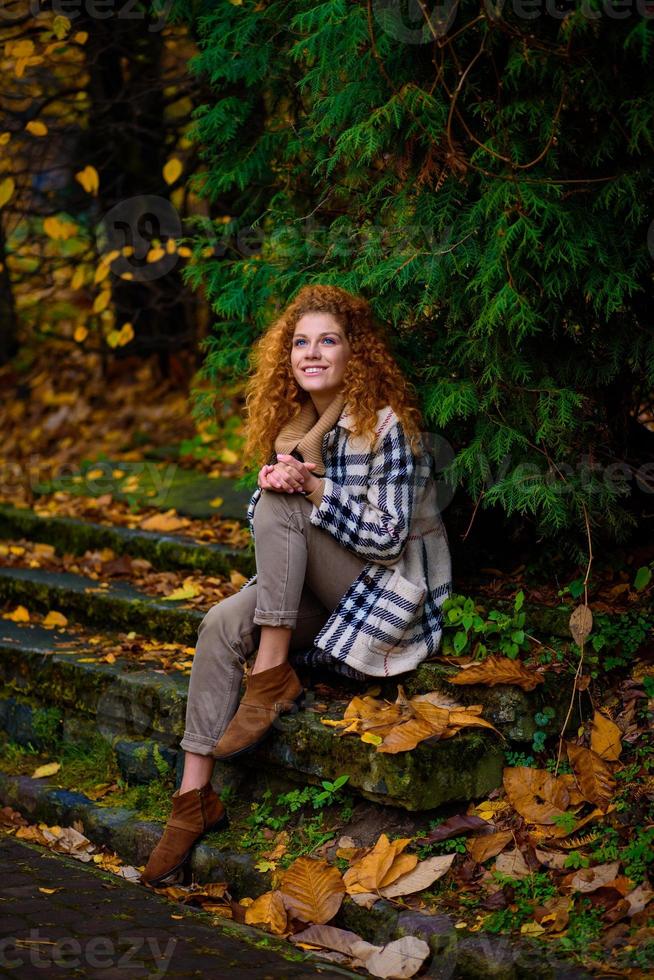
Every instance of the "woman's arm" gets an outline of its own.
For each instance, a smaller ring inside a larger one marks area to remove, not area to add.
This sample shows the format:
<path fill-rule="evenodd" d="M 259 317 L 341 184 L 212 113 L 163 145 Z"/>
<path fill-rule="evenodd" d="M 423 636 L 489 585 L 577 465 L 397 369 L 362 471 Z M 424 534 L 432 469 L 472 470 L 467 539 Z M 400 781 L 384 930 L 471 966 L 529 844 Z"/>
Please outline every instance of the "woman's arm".
<path fill-rule="evenodd" d="M 313 491 L 318 497 L 322 489 L 322 499 L 314 507 L 310 516 L 311 523 L 326 530 L 340 543 L 362 557 L 380 564 L 391 564 L 399 558 L 407 540 L 415 501 L 416 461 L 407 442 L 401 423 L 396 422 L 382 439 L 371 461 L 366 498 L 358 499 L 349 494 L 345 488 L 328 477 L 322 477 L 322 487 Z"/>

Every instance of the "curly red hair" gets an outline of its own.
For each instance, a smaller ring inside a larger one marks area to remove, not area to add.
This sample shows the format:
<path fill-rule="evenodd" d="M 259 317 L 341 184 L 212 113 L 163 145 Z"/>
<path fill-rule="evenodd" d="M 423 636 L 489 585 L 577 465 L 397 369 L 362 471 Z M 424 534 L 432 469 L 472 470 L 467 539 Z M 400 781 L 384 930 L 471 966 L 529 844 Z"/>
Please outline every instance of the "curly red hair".
<path fill-rule="evenodd" d="M 352 411 L 353 434 L 368 437 L 372 446 L 378 410 L 389 404 L 400 419 L 412 452 L 418 454 L 421 449 L 422 418 L 413 386 L 403 375 L 391 354 L 382 328 L 375 322 L 369 302 L 337 286 L 317 284 L 303 287 L 254 345 L 251 354 L 252 371 L 245 388 L 246 418 L 245 456 L 257 467 L 268 461 L 274 449 L 274 441 L 282 427 L 299 413 L 302 405 L 311 396 L 298 385 L 291 368 L 292 337 L 298 320 L 309 312 L 325 312 L 333 315 L 348 339 L 352 353 L 345 370 L 342 389 Z"/>

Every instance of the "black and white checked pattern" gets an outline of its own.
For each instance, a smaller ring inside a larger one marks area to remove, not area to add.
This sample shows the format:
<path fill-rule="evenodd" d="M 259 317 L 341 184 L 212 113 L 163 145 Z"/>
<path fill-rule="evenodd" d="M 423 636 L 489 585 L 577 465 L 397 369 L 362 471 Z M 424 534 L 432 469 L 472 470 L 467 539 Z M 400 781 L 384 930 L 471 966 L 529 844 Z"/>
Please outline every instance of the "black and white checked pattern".
<path fill-rule="evenodd" d="M 421 661 L 438 650 L 442 634 L 442 604 L 452 590 L 450 554 L 446 530 L 438 509 L 432 457 L 427 453 L 412 455 L 401 422 L 389 406 L 378 412 L 377 437 L 372 451 L 351 434 L 343 415 L 322 441 L 325 469 L 323 498 L 319 506 L 313 506 L 309 521 L 332 535 L 338 542 L 367 561 L 365 566 L 344 594 L 340 602 L 314 640 L 314 644 L 339 661 L 369 676 L 392 676 L 415 668 Z M 253 537 L 253 511 L 262 492 L 258 486 L 250 501 L 246 517 Z M 241 588 L 256 581 L 256 573 Z"/>

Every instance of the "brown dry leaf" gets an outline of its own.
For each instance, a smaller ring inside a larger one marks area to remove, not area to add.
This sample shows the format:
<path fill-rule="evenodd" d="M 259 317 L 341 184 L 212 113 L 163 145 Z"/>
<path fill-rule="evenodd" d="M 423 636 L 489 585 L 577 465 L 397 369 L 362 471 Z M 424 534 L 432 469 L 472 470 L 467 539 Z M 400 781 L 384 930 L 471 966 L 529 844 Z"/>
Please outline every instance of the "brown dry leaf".
<path fill-rule="evenodd" d="M 404 852 L 398 855 L 389 869 L 381 881 L 379 887 L 382 890 L 389 886 L 399 878 L 411 872 L 416 866 L 419 860 L 417 854 Z"/>
<path fill-rule="evenodd" d="M 387 703 L 378 700 L 369 696 L 362 697 L 354 696 L 345 709 L 343 718 L 352 720 L 356 718 L 368 719 L 376 717 L 381 709 L 388 707 Z"/>
<path fill-rule="evenodd" d="M 536 847 L 534 850 L 536 856 L 543 866 L 551 870 L 562 870 L 565 866 L 565 862 L 567 858 L 567 854 L 557 851 L 551 851 Z"/>
<path fill-rule="evenodd" d="M 567 927 L 569 917 L 569 913 L 574 903 L 569 897 L 561 896 L 553 896 L 543 902 L 544 914 L 540 914 L 537 918 L 540 924 L 546 928 L 549 932 L 560 932 Z"/>
<path fill-rule="evenodd" d="M 596 710 L 593 717 L 590 744 L 591 749 L 606 761 L 618 761 L 622 749 L 621 732 L 617 725 L 601 712 Z"/>
<path fill-rule="evenodd" d="M 497 655 L 485 658 L 482 662 L 472 664 L 468 667 L 462 668 L 460 673 L 449 679 L 450 683 L 459 685 L 474 684 L 478 683 L 487 685 L 508 684 L 521 687 L 524 691 L 531 691 L 544 680 L 543 675 L 526 667 L 521 661 Z"/>
<path fill-rule="evenodd" d="M 389 943 L 380 950 L 374 952 L 365 959 L 364 966 L 368 973 L 376 977 L 398 980 L 413 977 L 420 969 L 430 953 L 430 948 L 427 942 L 414 936 L 407 936 Z"/>
<path fill-rule="evenodd" d="M 412 701 L 411 706 L 418 719 L 427 722 L 432 728 L 434 732 L 443 732 L 447 728 L 450 714 L 449 710 L 426 701 Z"/>
<path fill-rule="evenodd" d="M 427 703 L 448 710 L 466 707 L 448 694 L 438 691 L 434 691 L 418 695 L 413 696 L 410 703 L 413 710 L 416 706 Z"/>
<path fill-rule="evenodd" d="M 279 888 L 286 908 L 293 917 L 307 923 L 324 924 L 331 920 L 339 910 L 345 893 L 345 884 L 337 868 L 323 860 L 318 860 L 306 857 L 299 857 L 283 874 Z"/>
<path fill-rule="evenodd" d="M 517 847 L 512 850 L 504 852 L 497 855 L 495 863 L 495 870 L 515 878 L 523 878 L 531 873 L 530 869 L 526 863 L 521 851 Z"/>
<path fill-rule="evenodd" d="M 581 893 L 589 893 L 605 886 L 616 878 L 620 864 L 620 860 L 612 862 L 578 870 L 573 874 L 564 879 L 565 883 L 569 885 L 572 890 Z"/>
<path fill-rule="evenodd" d="M 377 747 L 377 752 L 391 754 L 414 749 L 421 741 L 438 734 L 429 722 L 414 717 L 408 721 L 394 727 L 385 737 L 381 745 Z"/>
<path fill-rule="evenodd" d="M 520 767 L 505 767 L 503 773 L 503 784 L 510 802 L 516 811 L 529 822 L 540 824 L 553 824 L 555 817 L 567 811 L 569 804 L 569 794 L 565 784 L 558 778 L 554 777 L 546 770 L 522 766 Z"/>
<path fill-rule="evenodd" d="M 167 512 L 163 513 L 156 513 L 142 520 L 138 525 L 141 529 L 154 531 L 171 532 L 179 530 L 188 526 L 191 522 L 186 518 L 181 518 L 173 508 Z"/>
<path fill-rule="evenodd" d="M 482 863 L 488 859 L 499 854 L 513 837 L 512 831 L 498 831 L 498 832 L 468 839 L 466 843 L 466 848 L 475 862 Z"/>
<path fill-rule="evenodd" d="M 411 838 L 403 838 L 390 842 L 386 834 L 382 833 L 372 850 L 366 855 L 351 866 L 342 878 L 349 894 L 375 891 L 379 889 L 381 882 L 385 877 L 398 856 L 411 842 Z"/>
<path fill-rule="evenodd" d="M 280 891 L 276 890 L 268 892 L 254 900 L 247 908 L 245 914 L 245 924 L 260 926 L 277 935 L 281 935 L 287 932 L 287 916 L 285 904 Z"/>
<path fill-rule="evenodd" d="M 368 943 L 355 933 L 350 931 L 326 925 L 313 925 L 289 938 L 293 943 L 303 946 L 324 947 L 347 955 L 363 961 L 374 952 L 379 951 L 381 947 Z"/>
<path fill-rule="evenodd" d="M 629 907 L 627 914 L 631 917 L 644 909 L 648 904 L 654 895 L 654 892 L 647 881 L 645 881 L 630 892 L 625 897 Z"/>
<path fill-rule="evenodd" d="M 564 784 L 569 794 L 569 806 L 574 807 L 585 802 L 585 798 L 578 788 L 574 773 L 561 773 L 558 777 L 560 781 Z"/>
<path fill-rule="evenodd" d="M 451 737 L 463 728 L 470 726 L 489 728 L 502 737 L 502 733 L 489 722 L 480 716 L 481 710 L 481 706 L 472 706 L 464 709 L 458 709 L 450 711 L 448 728 L 443 736 L 444 738 Z M 479 712 L 473 710 L 477 707 L 479 707 Z"/>
<path fill-rule="evenodd" d="M 586 800 L 597 805 L 600 809 L 605 810 L 609 805 L 615 791 L 616 782 L 609 766 L 595 751 L 570 742 L 566 742 L 568 758 L 575 774 L 579 788 Z"/>
<path fill-rule="evenodd" d="M 389 885 L 380 890 L 381 897 L 392 898 L 413 894 L 431 886 L 433 882 L 444 876 L 449 870 L 457 854 L 453 853 L 428 858 L 420 862 L 410 871 L 400 876 Z"/>
<path fill-rule="evenodd" d="M 593 619 L 591 611 L 588 605 L 582 604 L 574 609 L 570 617 L 569 624 L 570 631 L 576 644 L 580 646 L 587 636 L 591 633 L 593 624 Z"/>

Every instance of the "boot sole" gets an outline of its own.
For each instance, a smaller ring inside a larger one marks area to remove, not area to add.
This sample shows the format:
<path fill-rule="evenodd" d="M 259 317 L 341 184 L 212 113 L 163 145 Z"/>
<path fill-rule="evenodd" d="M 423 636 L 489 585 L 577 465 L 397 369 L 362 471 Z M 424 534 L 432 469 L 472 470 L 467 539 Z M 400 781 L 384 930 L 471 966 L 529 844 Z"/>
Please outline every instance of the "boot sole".
<path fill-rule="evenodd" d="M 271 725 L 267 731 L 255 742 L 228 755 L 214 757 L 219 762 L 231 760 L 241 756 L 255 749 L 263 744 L 271 735 L 273 731 L 274 725 Z M 301 708 L 306 698 L 306 692 L 303 690 L 294 700 L 295 708 L 291 709 L 287 712 L 282 712 L 279 714 L 294 714 Z"/>
<path fill-rule="evenodd" d="M 207 827 L 185 854 L 177 865 L 158 877 L 153 879 L 142 879 L 142 883 L 154 887 L 166 887 L 174 885 L 185 885 L 190 883 L 190 869 L 187 865 L 194 846 L 198 843 L 205 834 L 214 831 L 225 829 L 229 826 L 229 819 L 227 814 L 225 813 L 222 818 Z"/>

